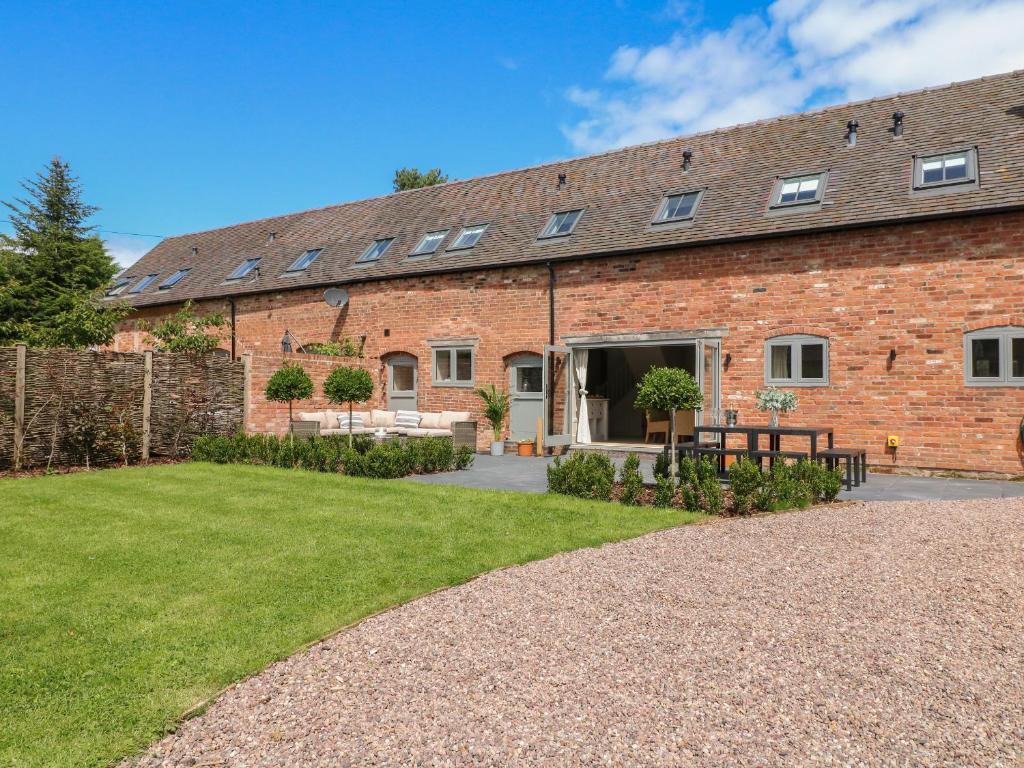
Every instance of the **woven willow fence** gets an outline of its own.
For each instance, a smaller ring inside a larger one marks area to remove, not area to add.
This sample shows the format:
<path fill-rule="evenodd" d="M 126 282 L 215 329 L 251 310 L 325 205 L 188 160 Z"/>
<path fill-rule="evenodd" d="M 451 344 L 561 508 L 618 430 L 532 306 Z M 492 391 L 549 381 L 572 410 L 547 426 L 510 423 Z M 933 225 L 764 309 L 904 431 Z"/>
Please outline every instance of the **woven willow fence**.
<path fill-rule="evenodd" d="M 152 456 L 182 456 L 188 453 L 192 440 L 200 434 L 230 434 L 242 429 L 246 405 L 247 364 L 212 355 L 202 356 L 162 353 L 120 353 L 17 347 L 0 348 L 0 468 L 53 467 L 87 463 L 125 463 L 148 460 Z"/>

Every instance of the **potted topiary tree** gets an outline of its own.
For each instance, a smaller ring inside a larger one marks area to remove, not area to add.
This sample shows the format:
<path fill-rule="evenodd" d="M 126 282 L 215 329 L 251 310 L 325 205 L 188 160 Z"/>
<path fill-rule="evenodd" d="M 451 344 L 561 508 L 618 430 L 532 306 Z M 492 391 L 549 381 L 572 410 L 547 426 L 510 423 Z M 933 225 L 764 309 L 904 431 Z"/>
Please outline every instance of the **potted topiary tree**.
<path fill-rule="evenodd" d="M 349 420 L 349 445 L 352 446 L 352 409 L 353 403 L 363 403 L 371 398 L 373 391 L 373 383 L 369 372 L 362 368 L 338 367 L 330 373 L 324 383 L 324 392 L 328 400 L 334 404 L 348 404 Z"/>
<path fill-rule="evenodd" d="M 503 430 L 505 420 L 509 410 L 509 396 L 507 392 L 498 389 L 492 384 L 487 387 L 477 389 L 477 395 L 484 401 L 484 417 L 492 427 L 494 439 L 491 444 L 490 452 L 492 456 L 499 456 L 504 453 Z"/>
<path fill-rule="evenodd" d="M 669 415 L 669 428 L 671 463 L 671 473 L 674 481 L 677 467 L 677 454 L 675 430 L 675 411 L 680 410 L 697 410 L 703 406 L 703 395 L 694 377 L 684 369 L 667 367 L 652 367 L 643 377 L 638 387 L 634 405 L 637 409 L 667 411 Z"/>
<path fill-rule="evenodd" d="M 312 380 L 301 366 L 294 364 L 286 364 L 270 377 L 265 389 L 265 395 L 268 400 L 276 402 L 287 402 L 289 410 L 289 425 L 293 420 L 292 406 L 294 400 L 303 400 L 313 397 L 314 387 Z"/>

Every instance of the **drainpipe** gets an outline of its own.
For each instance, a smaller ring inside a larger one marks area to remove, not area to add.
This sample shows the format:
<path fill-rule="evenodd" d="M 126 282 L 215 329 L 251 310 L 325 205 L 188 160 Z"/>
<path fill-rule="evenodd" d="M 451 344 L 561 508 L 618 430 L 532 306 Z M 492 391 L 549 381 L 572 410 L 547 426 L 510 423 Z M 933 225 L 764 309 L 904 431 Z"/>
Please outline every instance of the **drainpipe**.
<path fill-rule="evenodd" d="M 548 271 L 549 315 L 549 345 L 555 345 L 555 272 L 552 264 L 549 260 L 546 264 Z"/>
<path fill-rule="evenodd" d="M 231 332 L 230 336 L 231 340 L 231 360 L 237 360 L 236 349 L 236 307 L 234 299 L 228 298 L 230 309 L 230 320 Z"/>

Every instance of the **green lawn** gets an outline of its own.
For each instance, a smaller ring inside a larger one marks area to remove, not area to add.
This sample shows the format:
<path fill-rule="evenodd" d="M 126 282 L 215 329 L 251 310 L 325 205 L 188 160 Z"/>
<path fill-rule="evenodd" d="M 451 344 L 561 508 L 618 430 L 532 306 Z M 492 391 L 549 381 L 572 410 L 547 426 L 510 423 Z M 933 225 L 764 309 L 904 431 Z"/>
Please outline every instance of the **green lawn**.
<path fill-rule="evenodd" d="M 336 629 L 382 609 L 495 568 L 628 537 L 695 519 L 679 511 L 639 509 L 551 496 L 482 491 L 401 481 L 379 481 L 258 467 L 187 464 L 0 481 L 0 766 L 104 765 L 144 747 L 189 710 L 226 686 Z"/>

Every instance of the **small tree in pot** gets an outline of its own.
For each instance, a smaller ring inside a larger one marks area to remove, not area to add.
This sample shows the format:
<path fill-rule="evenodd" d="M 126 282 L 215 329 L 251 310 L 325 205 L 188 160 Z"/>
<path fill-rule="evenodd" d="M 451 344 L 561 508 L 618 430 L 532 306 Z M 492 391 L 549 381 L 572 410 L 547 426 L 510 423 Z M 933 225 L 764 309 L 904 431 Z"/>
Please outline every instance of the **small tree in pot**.
<path fill-rule="evenodd" d="M 680 410 L 697 410 L 703 406 L 703 395 L 695 379 L 685 369 L 666 367 L 653 367 L 647 371 L 639 384 L 634 404 L 637 409 L 667 411 L 669 415 L 669 429 L 671 460 L 671 472 L 674 480 L 676 474 L 677 462 L 675 427 L 675 411 Z"/>
<path fill-rule="evenodd" d="M 324 382 L 324 392 L 328 400 L 334 404 L 348 404 L 349 420 L 349 445 L 352 446 L 352 409 L 353 403 L 363 403 L 371 398 L 373 391 L 373 383 L 369 372 L 362 368 L 340 367 L 333 370 Z"/>
<path fill-rule="evenodd" d="M 477 389 L 477 395 L 484 401 L 484 417 L 492 427 L 494 439 L 491 444 L 491 455 L 502 455 L 504 451 L 503 435 L 504 423 L 509 411 L 510 398 L 507 392 L 498 389 L 492 384 L 485 387 Z"/>
<path fill-rule="evenodd" d="M 293 421 L 293 401 L 309 399 L 314 395 L 314 386 L 312 380 L 301 366 L 292 364 L 286 364 L 271 376 L 265 388 L 265 395 L 268 400 L 276 402 L 287 402 L 289 410 L 289 422 Z"/>

